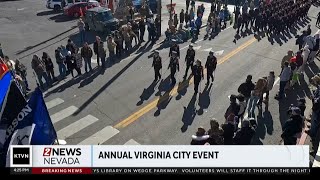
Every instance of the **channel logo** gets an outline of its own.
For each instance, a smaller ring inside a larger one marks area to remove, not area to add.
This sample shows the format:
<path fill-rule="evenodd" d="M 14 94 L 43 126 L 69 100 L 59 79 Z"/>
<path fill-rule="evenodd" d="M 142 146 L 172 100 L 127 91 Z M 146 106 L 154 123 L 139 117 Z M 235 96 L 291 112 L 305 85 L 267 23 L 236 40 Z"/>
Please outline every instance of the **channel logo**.
<path fill-rule="evenodd" d="M 23 146 L 19 145 L 21 146 L 11 146 L 10 153 L 11 154 L 10 159 L 10 166 L 13 167 L 31 167 L 32 165 L 32 147 L 30 146 Z"/>
<path fill-rule="evenodd" d="M 43 149 L 43 155 L 44 157 L 57 156 L 81 156 L 81 148 L 55 148 L 47 147 Z"/>

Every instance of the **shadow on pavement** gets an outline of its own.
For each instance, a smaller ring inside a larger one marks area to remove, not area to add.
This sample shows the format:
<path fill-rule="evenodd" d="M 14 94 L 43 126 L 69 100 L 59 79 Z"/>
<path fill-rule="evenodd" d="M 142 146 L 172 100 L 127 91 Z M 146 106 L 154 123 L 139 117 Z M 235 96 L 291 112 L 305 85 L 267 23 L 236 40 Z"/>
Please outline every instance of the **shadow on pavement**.
<path fill-rule="evenodd" d="M 157 103 L 157 110 L 154 114 L 155 117 L 159 116 L 161 112 L 162 109 L 166 109 L 167 105 L 169 104 L 172 99 L 172 95 L 171 97 L 170 94 L 171 90 L 175 87 L 173 86 L 171 86 L 161 97 L 161 94 Z"/>
<path fill-rule="evenodd" d="M 184 111 L 182 119 L 183 125 L 181 128 L 181 132 L 186 132 L 188 128 L 188 126 L 190 126 L 193 122 L 194 119 L 196 115 L 196 109 L 195 105 L 197 97 L 197 94 L 193 94 L 193 95 L 187 107 L 184 107 Z"/>
<path fill-rule="evenodd" d="M 39 16 L 45 16 L 59 14 L 63 11 L 46 10 L 48 11 L 42 11 L 37 13 L 36 15 Z"/>
<path fill-rule="evenodd" d="M 210 85 L 206 85 L 203 91 L 199 96 L 199 100 L 198 104 L 200 107 L 200 108 L 197 112 L 198 115 L 202 115 L 204 109 L 208 109 L 208 106 L 209 108 L 211 97 L 210 99 L 211 93 L 211 89 L 213 85 L 212 82 Z"/>
<path fill-rule="evenodd" d="M 22 50 L 16 52 L 15 55 L 19 55 L 25 52 L 35 48 L 48 42 L 59 37 L 60 36 L 69 32 L 76 28 L 76 26 L 74 26 L 69 29 L 51 38 L 39 43 L 35 45 L 29 46 L 25 48 Z M 58 42 L 62 41 L 64 39 L 66 38 L 64 38 L 60 40 L 45 47 L 40 49 L 41 50 L 37 50 L 39 51 L 46 48 L 47 47 Z M 31 54 L 35 54 L 33 53 L 38 52 L 36 51 L 35 52 L 28 54 L 30 55 Z M 23 58 L 29 55 L 26 55 L 23 57 L 19 57 L 21 58 Z"/>
<path fill-rule="evenodd" d="M 158 81 L 154 81 L 148 86 L 150 87 L 144 88 L 144 89 L 141 95 L 140 96 L 140 101 L 136 103 L 138 104 L 135 105 L 139 106 L 142 105 L 144 101 L 148 100 L 155 91 L 155 86 L 156 86 Z"/>
<path fill-rule="evenodd" d="M 90 97 L 81 105 L 77 111 L 73 113 L 73 116 L 75 116 L 81 112 L 84 109 L 96 98 L 104 91 L 116 80 L 133 64 L 146 52 L 147 52 L 153 47 L 149 46 L 146 49 L 133 59 L 122 69 L 116 74 L 107 82 Z"/>
<path fill-rule="evenodd" d="M 189 79 L 184 80 L 181 82 L 179 82 L 177 91 L 178 93 L 177 97 L 176 95 L 176 100 L 180 100 L 182 97 L 183 96 L 187 93 L 187 88 L 188 90 L 190 80 L 192 77 L 191 73 L 188 78 Z"/>
<path fill-rule="evenodd" d="M 94 70 L 93 71 L 86 74 L 88 76 L 85 76 L 85 77 L 80 83 L 78 88 L 81 88 L 89 84 L 98 76 L 100 75 L 98 74 L 102 74 L 104 73 L 102 69 L 100 68 L 102 67 L 96 67 L 92 69 Z"/>
<path fill-rule="evenodd" d="M 49 18 L 49 19 L 54 21 L 58 23 L 63 22 L 65 22 L 75 20 L 75 18 L 67 16 L 63 14 L 60 14 L 53 16 Z"/>

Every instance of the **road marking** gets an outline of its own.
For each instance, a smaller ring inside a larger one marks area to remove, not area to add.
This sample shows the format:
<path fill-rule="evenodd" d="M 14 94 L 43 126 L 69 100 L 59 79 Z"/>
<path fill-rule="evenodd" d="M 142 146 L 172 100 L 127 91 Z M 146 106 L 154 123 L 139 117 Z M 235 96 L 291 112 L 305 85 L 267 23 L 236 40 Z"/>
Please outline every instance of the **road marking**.
<path fill-rule="evenodd" d="M 202 51 L 209 52 L 213 49 L 211 48 L 207 48 L 209 49 L 205 49 Z"/>
<path fill-rule="evenodd" d="M 74 106 L 71 106 L 67 108 L 60 111 L 56 113 L 51 116 L 51 119 L 53 123 L 56 123 L 62 120 L 67 117 L 68 117 L 74 113 L 78 110 L 78 108 Z"/>
<path fill-rule="evenodd" d="M 146 105 L 142 108 L 125 119 L 121 121 L 113 127 L 120 129 L 118 128 L 123 128 L 127 126 L 135 121 L 148 112 L 164 101 L 171 96 L 176 95 L 179 90 L 184 88 L 189 84 L 193 83 L 193 79 L 192 77 L 188 83 L 184 82 L 184 84 L 180 86 L 180 89 L 178 89 L 178 85 L 175 86 L 171 91 L 160 98 L 158 97 L 153 100 L 153 101 Z M 223 63 L 239 52 L 247 47 L 251 44 L 257 40 L 254 38 L 252 38 L 234 50 L 230 52 L 230 53 L 223 57 L 218 61 L 218 65 L 222 64 Z"/>
<path fill-rule="evenodd" d="M 197 46 L 192 48 L 195 50 L 199 50 L 201 47 L 201 46 Z"/>
<path fill-rule="evenodd" d="M 214 55 L 219 56 L 221 56 L 224 52 L 224 50 L 222 50 L 214 52 Z"/>
<path fill-rule="evenodd" d="M 93 135 L 91 136 L 79 143 L 81 145 L 94 145 L 101 144 L 105 142 L 109 139 L 111 138 L 120 132 L 120 131 L 116 129 L 111 126 L 106 126 L 106 127 L 99 131 Z"/>
<path fill-rule="evenodd" d="M 132 139 L 131 139 L 124 144 L 125 145 L 141 145 L 139 143 Z"/>
<path fill-rule="evenodd" d="M 56 98 L 48 102 L 46 102 L 47 109 L 50 109 L 58 105 L 63 103 L 64 101 L 64 100 L 60 98 Z"/>
<path fill-rule="evenodd" d="M 63 138 L 64 139 L 71 136 L 72 135 L 76 133 L 90 125 L 99 120 L 95 117 L 91 115 L 87 115 L 86 117 L 82 118 L 79 120 L 65 127 L 57 132 L 59 138 Z"/>
<path fill-rule="evenodd" d="M 21 11 L 27 8 L 20 8 L 18 9 L 17 10 L 17 11 Z"/>

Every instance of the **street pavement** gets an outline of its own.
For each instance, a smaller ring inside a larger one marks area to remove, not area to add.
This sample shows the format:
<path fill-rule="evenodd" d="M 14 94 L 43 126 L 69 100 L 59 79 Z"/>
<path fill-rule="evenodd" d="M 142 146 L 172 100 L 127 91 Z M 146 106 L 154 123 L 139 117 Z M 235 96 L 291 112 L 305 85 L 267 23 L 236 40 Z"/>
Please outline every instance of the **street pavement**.
<path fill-rule="evenodd" d="M 65 139 L 68 144 L 150 144 L 189 144 L 192 136 L 200 125 L 208 130 L 210 118 L 216 118 L 220 124 L 224 122 L 224 114 L 229 104 L 228 95 L 237 93 L 237 88 L 245 79 L 248 74 L 252 74 L 254 83 L 259 77 L 267 76 L 272 69 L 277 76 L 280 72 L 280 61 L 289 49 L 297 50 L 293 33 L 287 38 L 276 39 L 270 42 L 266 36 L 260 39 L 252 34 L 235 39 L 235 29 L 228 27 L 212 40 L 203 39 L 205 29 L 201 30 L 199 39 L 193 41 L 196 52 L 196 58 L 202 60 L 203 66 L 210 50 L 217 52 L 218 64 L 213 84 L 205 87 L 206 77 L 200 86 L 200 95 L 193 97 L 193 79 L 182 83 L 185 70 L 184 58 L 190 41 L 180 45 L 181 58 L 180 63 L 180 72 L 176 74 L 177 82 L 176 87 L 170 88 L 169 79 L 170 72 L 167 68 L 169 61 L 168 55 L 169 49 L 159 41 L 155 45 L 143 44 L 138 50 L 127 57 L 114 63 L 108 62 L 107 68 L 104 72 L 93 63 L 94 71 L 72 79 L 71 77 L 61 81 L 48 90 L 44 94 L 47 105 L 59 139 Z M 45 7 L 45 1 L 21 0 L 23 1 L 1 2 L 0 11 L 0 39 L 5 53 L 12 59 L 21 58 L 23 63 L 28 67 L 28 77 L 31 87 L 35 88 L 35 80 L 30 66 L 32 55 L 36 53 L 41 56 L 43 51 L 47 51 L 51 57 L 58 46 L 66 44 L 67 38 L 77 39 L 77 29 L 71 29 L 76 24 L 74 20 L 62 20 L 62 16 L 58 14 L 51 14 Z M 258 119 L 258 126 L 254 144 L 263 144 L 267 145 L 280 144 L 281 126 L 286 119 L 286 111 L 290 104 L 295 103 L 298 96 L 302 97 L 311 95 L 308 84 L 301 80 L 301 86 L 289 92 L 286 99 L 279 102 L 273 98 L 279 89 L 279 82 L 278 80 L 270 94 L 270 106 L 268 112 L 263 112 Z M 163 61 L 162 80 L 157 83 L 153 83 L 154 73 L 151 67 L 152 59 L 148 57 L 153 49 L 159 50 Z M 315 19 L 317 13 L 316 8 L 312 7 L 309 14 L 312 32 L 316 32 Z M 315 73 L 319 72 L 318 66 L 314 65 L 306 69 L 305 82 Z M 297 33 L 306 28 L 307 22 L 301 22 Z M 181 3 L 178 7 L 183 8 L 185 3 Z M 56 65 L 55 71 L 58 75 L 58 69 Z M 94 33 L 89 35 L 94 38 Z M 306 105 L 310 107 L 310 102 Z M 206 10 L 210 9 L 209 5 Z"/>

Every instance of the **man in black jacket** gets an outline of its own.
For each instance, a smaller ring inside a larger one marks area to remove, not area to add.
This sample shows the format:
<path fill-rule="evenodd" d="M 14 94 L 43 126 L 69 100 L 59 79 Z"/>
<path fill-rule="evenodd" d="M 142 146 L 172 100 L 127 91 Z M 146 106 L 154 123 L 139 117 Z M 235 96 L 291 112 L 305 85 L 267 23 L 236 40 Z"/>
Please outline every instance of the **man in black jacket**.
<path fill-rule="evenodd" d="M 297 136 L 295 136 L 299 133 L 301 133 L 304 125 L 304 121 L 301 115 L 301 112 L 299 108 L 297 107 L 290 107 L 288 111 L 289 118 L 285 123 L 282 128 L 283 132 L 281 135 L 282 138 L 284 142 L 284 145 L 296 145 L 297 140 Z"/>
<path fill-rule="evenodd" d="M 141 20 L 139 22 L 140 38 L 139 37 L 140 43 L 141 44 L 142 42 L 146 42 L 144 40 L 145 26 L 146 26 L 145 22 L 143 18 L 141 18 Z"/>
<path fill-rule="evenodd" d="M 248 75 L 246 80 L 247 81 L 243 83 L 239 86 L 238 91 L 240 93 L 245 96 L 246 101 L 250 98 L 251 94 L 251 92 L 254 88 L 255 86 L 252 82 L 252 75 Z"/>
<path fill-rule="evenodd" d="M 98 51 L 99 48 L 98 48 L 100 44 L 101 40 L 99 36 L 96 36 L 96 40 L 93 45 L 93 49 L 95 54 L 96 54 L 97 58 L 97 63 L 99 67 L 100 65 L 99 61 L 100 62 L 99 58 L 100 60 L 100 57 Z"/>
<path fill-rule="evenodd" d="M 179 16 L 181 17 L 179 17 L 180 19 L 180 24 L 183 24 L 184 22 L 185 17 L 183 16 L 185 16 L 184 11 L 184 9 L 182 9 Z"/>
<path fill-rule="evenodd" d="M 184 79 L 186 79 L 188 72 L 188 71 L 191 66 L 192 69 L 195 58 L 195 49 L 194 51 L 193 46 L 191 43 L 189 46 L 189 50 L 188 48 L 187 53 L 185 59 L 186 65 L 186 69 L 184 77 Z"/>

